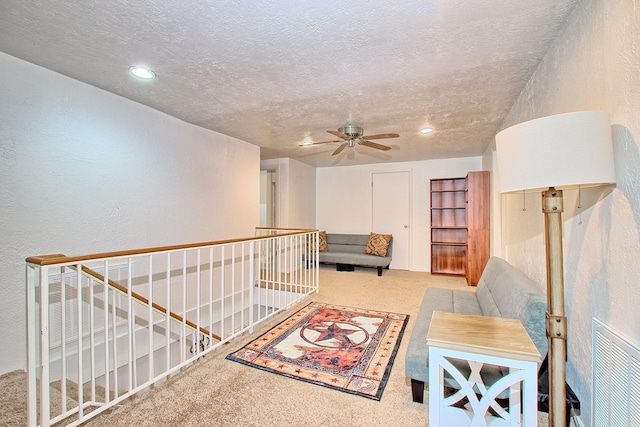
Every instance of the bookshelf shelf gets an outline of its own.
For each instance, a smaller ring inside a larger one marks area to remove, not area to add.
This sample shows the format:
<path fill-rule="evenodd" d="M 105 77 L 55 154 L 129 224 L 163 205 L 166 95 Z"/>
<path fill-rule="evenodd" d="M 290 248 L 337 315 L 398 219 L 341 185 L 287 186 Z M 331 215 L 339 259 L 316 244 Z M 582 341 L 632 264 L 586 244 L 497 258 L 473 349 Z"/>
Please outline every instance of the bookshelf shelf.
<path fill-rule="evenodd" d="M 442 274 L 466 276 L 469 286 L 475 286 L 489 256 L 489 171 L 471 172 L 465 177 L 461 178 L 432 179 L 430 183 L 431 217 L 431 272 L 435 274 Z"/>

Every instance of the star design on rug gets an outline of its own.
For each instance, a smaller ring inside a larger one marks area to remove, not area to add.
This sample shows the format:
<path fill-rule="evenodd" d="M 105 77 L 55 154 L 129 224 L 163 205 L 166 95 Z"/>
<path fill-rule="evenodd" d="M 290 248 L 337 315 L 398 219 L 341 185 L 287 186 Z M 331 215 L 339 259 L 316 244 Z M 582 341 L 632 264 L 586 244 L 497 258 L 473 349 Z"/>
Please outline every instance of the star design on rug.
<path fill-rule="evenodd" d="M 348 336 L 359 331 L 357 330 L 345 329 L 340 327 L 336 322 L 332 322 L 330 325 L 326 326 L 325 322 L 321 322 L 316 324 L 309 328 L 310 329 L 320 333 L 320 335 L 315 340 L 315 342 L 319 342 L 333 339 L 338 341 L 344 346 L 348 346 L 352 345 L 352 343 Z"/>
<path fill-rule="evenodd" d="M 383 312 L 359 310 L 317 303 L 309 305 L 285 322 L 275 326 L 240 349 L 225 358 L 250 366 L 278 374 L 357 395 L 379 400 L 387 382 L 395 356 L 408 319 L 406 315 L 395 315 L 385 318 Z"/>

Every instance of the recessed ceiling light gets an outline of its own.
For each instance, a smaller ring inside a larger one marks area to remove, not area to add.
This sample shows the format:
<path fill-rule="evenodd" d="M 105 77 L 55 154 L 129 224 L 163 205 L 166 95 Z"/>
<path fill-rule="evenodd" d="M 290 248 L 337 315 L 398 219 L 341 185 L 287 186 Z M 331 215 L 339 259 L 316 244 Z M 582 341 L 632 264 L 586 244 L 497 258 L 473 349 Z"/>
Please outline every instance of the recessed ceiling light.
<path fill-rule="evenodd" d="M 305 146 L 309 146 L 313 144 L 312 139 L 310 137 L 306 137 L 303 141 L 302 145 Z"/>
<path fill-rule="evenodd" d="M 145 80 L 151 80 L 155 78 L 156 74 L 152 71 L 146 68 L 138 66 L 131 66 L 129 69 L 130 73 L 136 77 Z"/>
<path fill-rule="evenodd" d="M 421 135 L 422 134 L 429 134 L 434 132 L 434 129 L 430 127 L 425 127 L 420 130 Z"/>

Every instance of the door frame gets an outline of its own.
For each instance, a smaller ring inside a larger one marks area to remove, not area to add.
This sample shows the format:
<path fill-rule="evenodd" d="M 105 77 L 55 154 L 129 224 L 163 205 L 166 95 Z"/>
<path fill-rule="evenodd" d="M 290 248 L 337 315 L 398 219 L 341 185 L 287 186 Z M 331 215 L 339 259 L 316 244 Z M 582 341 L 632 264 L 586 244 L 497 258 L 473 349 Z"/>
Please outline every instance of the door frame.
<path fill-rule="evenodd" d="M 266 200 L 266 207 L 265 211 L 267 224 L 261 224 L 261 225 L 269 228 L 273 228 L 277 227 L 279 218 L 278 211 L 278 202 L 277 169 L 261 169 L 261 175 L 264 171 L 266 174 L 266 188 L 261 189 L 261 193 L 264 189 Z M 262 187 L 262 178 L 260 184 Z"/>
<path fill-rule="evenodd" d="M 413 210 L 412 179 L 412 169 L 397 169 L 399 170 L 371 171 L 370 182 L 370 186 L 371 190 L 370 195 L 370 220 L 369 229 L 373 231 L 374 209 L 374 188 L 373 184 L 375 175 L 398 173 L 406 173 L 408 178 L 407 186 L 408 204 L 407 208 L 408 212 L 408 216 L 407 221 L 408 221 L 407 252 L 407 271 L 412 271 L 412 240 L 413 232 L 412 228 L 413 224 L 412 214 Z"/>

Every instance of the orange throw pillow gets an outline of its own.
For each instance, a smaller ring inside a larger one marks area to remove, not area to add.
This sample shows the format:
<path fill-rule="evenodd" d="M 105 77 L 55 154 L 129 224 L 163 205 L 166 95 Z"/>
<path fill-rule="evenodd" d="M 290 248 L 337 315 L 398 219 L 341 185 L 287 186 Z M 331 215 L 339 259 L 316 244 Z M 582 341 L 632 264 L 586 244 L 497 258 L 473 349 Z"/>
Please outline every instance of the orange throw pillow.
<path fill-rule="evenodd" d="M 390 243 L 392 238 L 392 234 L 379 234 L 371 232 L 367 245 L 365 249 L 364 253 L 384 257 L 386 257 L 388 249 Z"/>
<path fill-rule="evenodd" d="M 319 237 L 319 252 L 328 252 L 328 247 L 326 235 L 326 231 L 319 231 L 318 235 Z"/>

